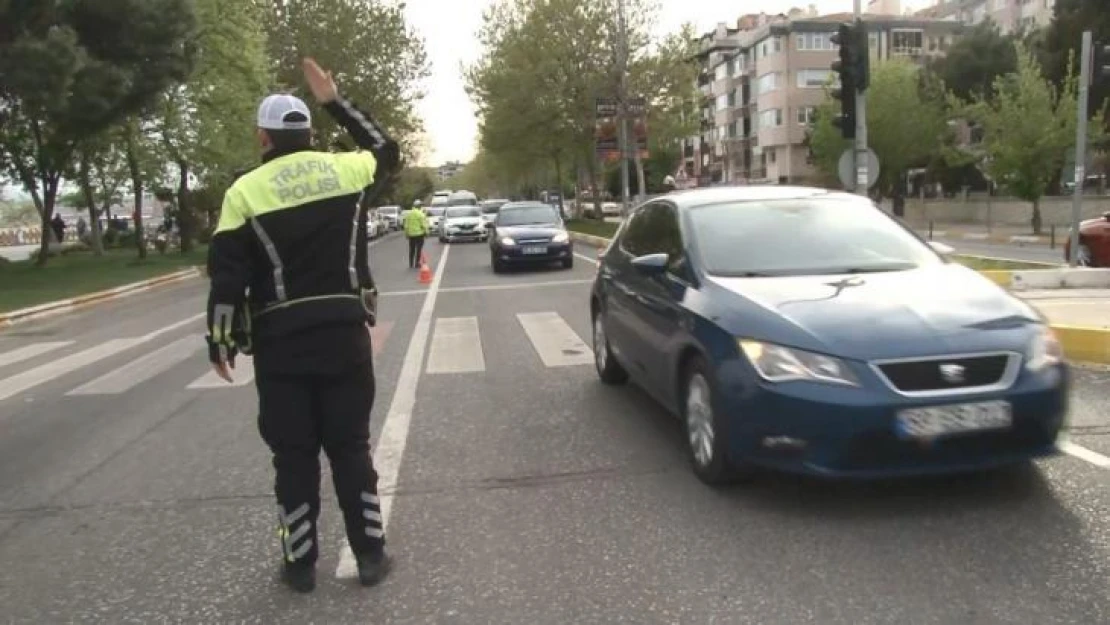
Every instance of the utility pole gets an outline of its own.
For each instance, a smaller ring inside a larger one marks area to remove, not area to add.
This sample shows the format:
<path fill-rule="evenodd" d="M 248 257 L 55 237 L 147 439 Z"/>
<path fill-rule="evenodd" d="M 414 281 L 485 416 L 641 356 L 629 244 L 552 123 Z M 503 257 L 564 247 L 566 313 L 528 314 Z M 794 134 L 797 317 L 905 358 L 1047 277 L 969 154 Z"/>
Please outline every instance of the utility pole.
<path fill-rule="evenodd" d="M 855 193 L 864 196 L 868 196 L 869 187 L 868 156 L 868 144 L 866 118 L 866 101 L 865 88 L 857 88 L 855 99 L 856 114 L 855 119 L 856 124 L 855 141 L 855 164 L 856 178 Z M 869 61 L 870 50 L 869 43 L 869 38 L 862 19 L 862 0 L 854 0 L 854 22 L 861 42 L 857 54 L 863 55 L 864 61 Z M 859 77 L 860 87 L 866 87 L 867 77 Z"/>
<path fill-rule="evenodd" d="M 622 216 L 627 216 L 630 209 L 629 204 L 630 193 L 629 166 L 631 153 L 628 143 L 628 132 L 627 79 L 628 47 L 624 0 L 616 0 L 617 8 L 618 31 L 617 54 L 617 67 L 619 74 L 618 101 L 618 126 L 620 149 L 620 166 L 622 193 Z"/>
<path fill-rule="evenodd" d="M 1083 188 L 1086 178 L 1085 166 L 1086 162 L 1086 149 L 1089 88 L 1091 77 L 1092 32 L 1088 30 L 1082 33 L 1079 84 L 1077 103 L 1078 108 L 1076 146 L 1074 173 L 1075 188 L 1073 192 L 1069 263 L 1071 267 L 1077 266 Z"/>

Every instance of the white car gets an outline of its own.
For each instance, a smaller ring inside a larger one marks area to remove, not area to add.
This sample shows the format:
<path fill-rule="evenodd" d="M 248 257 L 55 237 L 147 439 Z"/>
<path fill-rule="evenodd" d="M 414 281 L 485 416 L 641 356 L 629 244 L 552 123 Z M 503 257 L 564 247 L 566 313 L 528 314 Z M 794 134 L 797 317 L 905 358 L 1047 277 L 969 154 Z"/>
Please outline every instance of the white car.
<path fill-rule="evenodd" d="M 389 205 L 391 206 L 382 206 L 377 209 L 377 213 L 383 223 L 383 230 L 388 231 L 396 230 L 400 228 L 400 215 L 402 211 L 399 206 Z"/>
<path fill-rule="evenodd" d="M 485 241 L 488 237 L 488 230 L 484 221 L 479 207 L 470 205 L 450 206 L 445 212 L 439 237 L 440 242 L 451 243 L 464 240 L 477 241 Z"/>
<path fill-rule="evenodd" d="M 429 230 L 429 234 L 433 235 L 437 235 L 441 232 L 440 228 L 442 219 L 446 208 L 446 202 L 438 204 L 434 199 L 432 205 L 423 210 L 427 217 Z"/>

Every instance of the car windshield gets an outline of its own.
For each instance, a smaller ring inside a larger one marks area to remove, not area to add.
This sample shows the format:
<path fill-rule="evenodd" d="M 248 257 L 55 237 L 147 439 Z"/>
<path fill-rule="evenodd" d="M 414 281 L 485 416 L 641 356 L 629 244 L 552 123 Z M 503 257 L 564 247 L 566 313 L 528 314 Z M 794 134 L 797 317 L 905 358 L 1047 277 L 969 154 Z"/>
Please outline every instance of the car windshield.
<path fill-rule="evenodd" d="M 804 275 L 877 272 L 906 270 L 945 262 L 936 252 L 864 199 L 824 197 L 732 202 L 694 207 L 689 213 L 700 256 L 708 273 L 721 276 L 749 276 Z"/>
<path fill-rule="evenodd" d="M 489 201 L 487 202 L 482 202 L 481 205 L 482 212 L 485 214 L 496 214 L 503 205 L 507 203 L 503 201 Z"/>
<path fill-rule="evenodd" d="M 378 213 L 385 215 L 397 215 L 398 209 L 394 207 L 383 207 L 378 209 Z"/>
<path fill-rule="evenodd" d="M 445 218 L 449 219 L 453 218 L 476 217 L 480 217 L 480 211 L 477 207 L 471 206 L 457 206 L 446 209 Z"/>
<path fill-rule="evenodd" d="M 445 208 L 443 207 L 430 207 L 426 209 L 426 215 L 430 217 L 439 217 L 444 214 Z"/>
<path fill-rule="evenodd" d="M 522 207 L 504 207 L 499 212 L 496 222 L 498 226 L 512 226 L 556 224 L 560 221 L 556 212 L 553 208 L 546 206 L 524 206 Z"/>
<path fill-rule="evenodd" d="M 448 206 L 477 206 L 478 204 L 477 199 L 473 197 L 456 197 L 448 200 Z"/>

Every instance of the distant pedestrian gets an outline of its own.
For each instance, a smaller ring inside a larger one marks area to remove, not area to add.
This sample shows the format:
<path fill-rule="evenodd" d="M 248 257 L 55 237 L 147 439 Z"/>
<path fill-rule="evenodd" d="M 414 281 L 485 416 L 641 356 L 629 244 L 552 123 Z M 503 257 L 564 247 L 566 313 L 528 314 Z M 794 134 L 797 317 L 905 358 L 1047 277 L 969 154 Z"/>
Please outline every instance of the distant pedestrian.
<path fill-rule="evenodd" d="M 408 262 L 409 268 L 416 268 L 419 264 L 425 238 L 429 232 L 429 226 L 426 214 L 418 205 L 415 205 L 403 215 L 402 226 L 409 243 L 409 249 Z"/>
<path fill-rule="evenodd" d="M 63 219 L 59 214 L 55 214 L 51 222 L 51 225 L 57 242 L 62 243 L 64 239 L 66 227 L 65 221 Z"/>

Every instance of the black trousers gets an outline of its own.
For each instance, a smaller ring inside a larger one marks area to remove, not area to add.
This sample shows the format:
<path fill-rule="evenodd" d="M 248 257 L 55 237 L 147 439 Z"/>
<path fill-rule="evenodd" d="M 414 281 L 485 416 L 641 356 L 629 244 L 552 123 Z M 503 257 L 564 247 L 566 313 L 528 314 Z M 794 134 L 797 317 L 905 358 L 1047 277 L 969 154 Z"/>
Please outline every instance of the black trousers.
<path fill-rule="evenodd" d="M 290 564 L 313 565 L 318 557 L 317 521 L 320 509 L 321 447 L 331 464 L 335 491 L 343 514 L 349 544 L 356 555 L 380 552 L 384 546 L 384 534 L 377 485 L 378 477 L 369 454 L 369 420 L 375 393 L 373 364 L 369 361 L 337 375 L 320 376 L 302 375 L 256 374 L 260 404 L 259 427 L 261 435 L 271 450 L 276 473 L 275 490 L 279 511 L 279 532 L 284 559 Z"/>
<path fill-rule="evenodd" d="M 423 247 L 425 237 L 421 235 L 408 237 L 409 249 L 409 268 L 417 267 L 419 262 Z"/>

